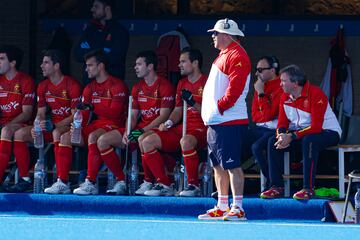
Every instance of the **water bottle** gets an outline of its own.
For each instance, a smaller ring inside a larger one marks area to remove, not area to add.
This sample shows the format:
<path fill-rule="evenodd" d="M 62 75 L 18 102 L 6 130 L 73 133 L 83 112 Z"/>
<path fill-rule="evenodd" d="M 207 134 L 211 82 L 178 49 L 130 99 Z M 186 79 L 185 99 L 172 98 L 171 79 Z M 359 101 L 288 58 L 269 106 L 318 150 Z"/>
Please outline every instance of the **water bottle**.
<path fill-rule="evenodd" d="M 114 186 L 116 182 L 116 180 L 111 170 L 108 167 L 107 174 L 107 189 L 109 190 L 113 189 Z"/>
<path fill-rule="evenodd" d="M 138 188 L 138 178 L 139 172 L 137 162 L 133 162 L 131 167 L 130 174 L 130 183 L 129 194 L 131 195 L 135 195 L 135 192 Z"/>
<path fill-rule="evenodd" d="M 208 196 L 212 190 L 209 188 L 211 188 L 212 174 L 212 169 L 209 163 L 206 163 L 205 166 L 203 178 L 203 194 L 204 196 Z"/>
<path fill-rule="evenodd" d="M 42 131 L 42 129 L 40 125 L 40 120 L 39 116 L 37 116 L 34 121 L 34 130 L 36 137 L 35 135 L 34 142 L 34 147 L 39 149 L 44 147 L 44 141 Z"/>
<path fill-rule="evenodd" d="M 177 162 L 175 166 L 173 171 L 174 181 L 175 186 L 174 187 L 176 191 L 179 191 L 180 190 L 181 180 L 181 171 L 179 162 Z"/>
<path fill-rule="evenodd" d="M 34 193 L 41 194 L 39 193 L 43 193 L 45 184 L 45 170 L 44 161 L 43 161 L 40 159 L 38 159 L 35 165 L 34 170 Z"/>
<path fill-rule="evenodd" d="M 356 224 L 360 224 L 360 188 L 357 188 L 357 191 L 354 198 L 355 202 L 355 222 Z"/>
<path fill-rule="evenodd" d="M 76 144 L 80 144 L 81 140 L 81 127 L 83 119 L 82 115 L 81 110 L 77 110 L 75 114 L 74 113 L 73 124 L 73 131 L 71 137 L 71 143 Z"/>

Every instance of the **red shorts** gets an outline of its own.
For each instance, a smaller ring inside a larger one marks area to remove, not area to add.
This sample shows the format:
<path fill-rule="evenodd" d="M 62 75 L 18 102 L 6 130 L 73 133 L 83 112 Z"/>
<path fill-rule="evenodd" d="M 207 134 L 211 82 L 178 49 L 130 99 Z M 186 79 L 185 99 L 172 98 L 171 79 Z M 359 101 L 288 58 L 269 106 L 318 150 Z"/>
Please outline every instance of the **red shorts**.
<path fill-rule="evenodd" d="M 175 152 L 181 150 L 180 141 L 182 137 L 182 124 L 179 124 L 172 128 L 171 128 L 167 131 L 152 130 L 160 137 L 162 145 L 162 149 L 161 150 L 165 152 Z M 207 131 L 206 127 L 202 127 L 204 128 L 188 128 L 187 130 L 187 134 L 193 136 L 197 139 L 198 143 L 197 144 L 196 149 L 200 149 L 204 148 L 207 144 L 207 140 L 206 139 L 207 135 Z"/>
<path fill-rule="evenodd" d="M 113 121 L 109 120 L 95 120 L 89 125 L 84 127 L 82 131 L 84 137 L 85 138 L 83 139 L 87 141 L 88 137 L 90 134 L 91 133 L 98 129 L 102 129 L 108 132 L 119 128 Z"/>

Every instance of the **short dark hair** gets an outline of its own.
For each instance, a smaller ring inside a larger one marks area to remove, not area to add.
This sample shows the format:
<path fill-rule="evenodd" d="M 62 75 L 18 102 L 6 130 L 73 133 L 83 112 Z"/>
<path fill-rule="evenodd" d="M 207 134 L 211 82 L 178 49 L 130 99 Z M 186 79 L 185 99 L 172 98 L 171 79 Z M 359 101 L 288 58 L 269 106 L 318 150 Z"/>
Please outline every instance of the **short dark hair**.
<path fill-rule="evenodd" d="M 184 47 L 186 48 L 182 49 L 181 54 L 187 53 L 189 54 L 189 58 L 191 62 L 195 61 L 196 59 L 198 62 L 199 69 L 201 69 L 203 60 L 202 55 L 200 51 L 200 50 L 188 47 Z"/>
<path fill-rule="evenodd" d="M 276 57 L 272 55 L 267 55 L 269 56 L 261 56 L 263 57 L 259 58 L 258 63 L 261 60 L 266 60 L 270 67 L 275 69 L 276 76 L 277 75 L 279 75 L 280 69 L 280 65 L 279 61 Z"/>
<path fill-rule="evenodd" d="M 304 86 L 307 80 L 307 78 L 305 73 L 299 66 L 292 64 L 294 65 L 291 65 L 287 66 L 280 70 L 280 74 L 284 73 L 288 74 L 289 78 L 291 82 L 297 82 L 299 86 Z"/>
<path fill-rule="evenodd" d="M 2 45 L 0 48 L 0 53 L 4 53 L 6 54 L 9 61 L 9 62 L 16 61 L 15 69 L 16 67 L 17 71 L 20 67 L 21 66 L 24 54 L 24 52 L 19 48 L 13 45 Z"/>
<path fill-rule="evenodd" d="M 46 56 L 50 58 L 54 65 L 57 63 L 60 65 L 60 69 L 62 73 L 65 66 L 65 56 L 63 52 L 57 49 L 47 49 L 42 52 L 44 57 Z"/>
<path fill-rule="evenodd" d="M 153 64 L 155 72 L 157 69 L 157 64 L 158 64 L 157 60 L 157 56 L 155 52 L 151 50 L 146 50 L 148 51 L 143 51 L 139 52 L 136 56 L 136 59 L 140 58 L 144 58 L 147 65 L 152 64 Z"/>
<path fill-rule="evenodd" d="M 103 49 L 98 49 L 88 52 L 84 57 L 84 61 L 86 61 L 91 58 L 94 57 L 97 63 L 103 63 L 105 67 L 105 69 L 107 69 L 109 61 L 107 56 Z"/>
<path fill-rule="evenodd" d="M 115 5 L 115 1 L 113 0 L 94 0 L 94 2 L 97 1 L 102 3 L 106 6 L 110 6 L 111 10 L 114 10 Z"/>

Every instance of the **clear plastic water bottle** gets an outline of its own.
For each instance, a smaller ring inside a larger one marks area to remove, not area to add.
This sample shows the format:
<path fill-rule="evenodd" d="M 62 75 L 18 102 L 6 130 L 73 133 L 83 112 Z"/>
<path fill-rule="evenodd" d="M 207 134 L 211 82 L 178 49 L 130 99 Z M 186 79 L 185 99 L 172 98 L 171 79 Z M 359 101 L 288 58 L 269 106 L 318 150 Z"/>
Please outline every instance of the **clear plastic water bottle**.
<path fill-rule="evenodd" d="M 45 170 L 44 161 L 43 161 L 40 159 L 38 159 L 35 165 L 34 170 L 34 193 L 35 193 L 39 194 L 44 192 L 45 180 Z"/>
<path fill-rule="evenodd" d="M 113 189 L 114 185 L 115 185 L 116 181 L 115 177 L 110 169 L 108 169 L 107 172 L 107 189 L 109 190 Z"/>
<path fill-rule="evenodd" d="M 129 194 L 131 195 L 135 195 L 135 192 L 138 188 L 138 179 L 139 171 L 138 167 L 137 162 L 134 161 L 132 164 L 130 172 L 130 183 Z"/>
<path fill-rule="evenodd" d="M 357 188 L 357 191 L 354 198 L 355 206 L 355 222 L 356 224 L 360 224 L 360 188 Z"/>
<path fill-rule="evenodd" d="M 180 167 L 181 168 L 179 163 L 177 162 L 175 166 L 173 171 L 174 181 L 175 186 L 174 187 L 176 191 L 179 191 L 180 190 L 181 182 L 181 171 Z"/>
<path fill-rule="evenodd" d="M 82 110 L 77 110 L 74 115 L 73 122 L 73 131 L 71 137 L 71 143 L 76 144 L 80 144 L 81 140 L 81 127 L 83 119 L 83 117 L 81 111 Z"/>
<path fill-rule="evenodd" d="M 34 121 L 34 130 L 36 137 L 34 139 L 34 147 L 39 149 L 44 147 L 44 141 L 42 131 L 42 129 L 40 125 L 40 120 L 39 116 L 37 116 Z"/>
<path fill-rule="evenodd" d="M 203 178 L 203 194 L 204 196 L 208 196 L 212 190 L 210 190 L 211 186 L 212 176 L 212 169 L 209 163 L 206 163 L 205 166 Z"/>

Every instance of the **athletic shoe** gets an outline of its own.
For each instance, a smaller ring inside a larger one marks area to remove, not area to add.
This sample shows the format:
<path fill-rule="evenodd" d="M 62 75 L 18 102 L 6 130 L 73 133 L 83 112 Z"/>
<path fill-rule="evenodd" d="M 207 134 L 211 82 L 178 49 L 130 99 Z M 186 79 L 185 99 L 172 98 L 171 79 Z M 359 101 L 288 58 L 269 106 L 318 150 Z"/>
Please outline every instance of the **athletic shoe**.
<path fill-rule="evenodd" d="M 70 194 L 71 192 L 69 185 L 70 184 L 65 184 L 59 177 L 56 182 L 50 187 L 45 189 L 44 192 L 48 194 Z"/>
<path fill-rule="evenodd" d="M 126 193 L 126 185 L 124 181 L 117 181 L 113 188 L 106 191 L 107 194 L 110 195 L 125 195 Z"/>
<path fill-rule="evenodd" d="M 180 192 L 180 197 L 197 197 L 201 196 L 201 192 L 200 188 L 194 185 L 190 184 L 184 189 L 184 190 Z"/>
<path fill-rule="evenodd" d="M 265 191 L 260 194 L 260 197 L 264 199 L 269 199 L 283 197 L 284 195 L 284 188 L 280 187 L 272 186 L 274 187 L 272 187 L 268 190 Z"/>
<path fill-rule="evenodd" d="M 13 186 L 6 188 L 7 192 L 16 193 L 20 193 L 30 191 L 32 188 L 32 183 L 29 181 L 27 181 L 22 178 L 20 178 L 17 184 L 13 185 Z"/>
<path fill-rule="evenodd" d="M 173 196 L 175 193 L 173 188 L 171 184 L 171 186 L 167 186 L 161 183 L 158 183 L 154 185 L 154 187 L 150 190 L 148 190 L 144 192 L 144 195 L 149 196 Z"/>
<path fill-rule="evenodd" d="M 313 190 L 303 189 L 297 192 L 293 195 L 293 198 L 297 200 L 308 200 L 314 195 L 314 191 Z"/>
<path fill-rule="evenodd" d="M 198 218 L 200 220 L 223 220 L 223 217 L 230 211 L 229 207 L 227 210 L 223 211 L 217 206 L 214 207 L 214 208 L 207 210 L 208 211 L 204 214 L 199 215 Z"/>
<path fill-rule="evenodd" d="M 144 193 L 149 190 L 150 190 L 155 186 L 152 183 L 145 181 L 141 184 L 140 185 L 138 190 L 136 190 L 135 194 L 138 195 L 145 195 Z"/>
<path fill-rule="evenodd" d="M 145 192 L 152 189 L 153 188 L 153 184 L 149 182 L 145 181 L 138 187 L 140 188 L 136 191 L 135 192 L 136 195 L 144 195 Z"/>
<path fill-rule="evenodd" d="M 228 221 L 238 221 L 247 220 L 245 216 L 245 213 L 243 209 L 235 205 L 232 205 L 230 212 L 226 214 L 223 218 L 223 220 Z"/>
<path fill-rule="evenodd" d="M 85 182 L 81 184 L 80 184 L 79 188 L 74 189 L 73 193 L 79 195 L 97 195 L 98 193 L 98 189 L 95 184 L 92 183 L 89 179 L 85 179 Z"/>

